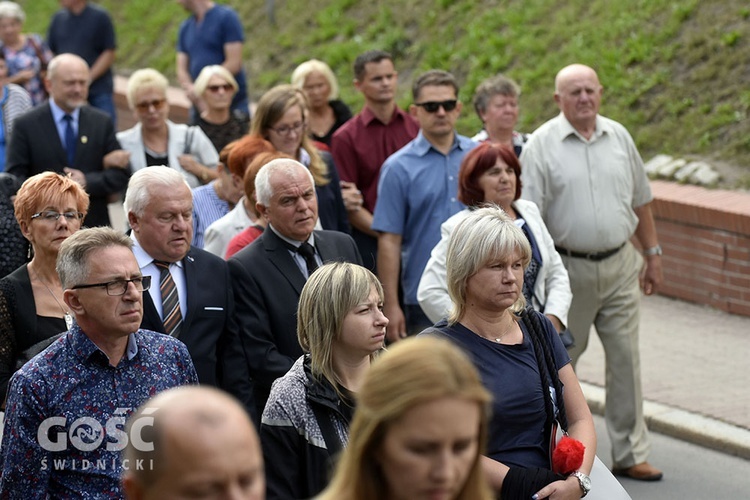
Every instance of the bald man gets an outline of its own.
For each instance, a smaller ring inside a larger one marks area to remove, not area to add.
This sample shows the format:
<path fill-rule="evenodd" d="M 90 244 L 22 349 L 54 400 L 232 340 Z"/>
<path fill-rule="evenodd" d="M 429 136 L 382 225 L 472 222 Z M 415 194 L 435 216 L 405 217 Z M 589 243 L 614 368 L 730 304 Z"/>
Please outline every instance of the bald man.
<path fill-rule="evenodd" d="M 123 466 L 123 488 L 127 499 L 227 498 L 250 500 L 263 500 L 265 496 L 264 468 L 258 436 L 246 412 L 236 400 L 218 389 L 192 386 L 163 392 L 146 402 L 129 420 L 128 429 L 129 443 L 124 453 Z"/>
<path fill-rule="evenodd" d="M 661 479 L 662 473 L 647 462 L 650 441 L 643 415 L 638 339 L 640 298 L 639 283 L 645 295 L 656 293 L 662 281 L 661 254 L 651 208 L 652 195 L 643 162 L 630 135 L 622 125 L 598 114 L 603 90 L 595 71 L 588 66 L 573 64 L 562 69 L 556 76 L 554 98 L 561 112 L 534 132 L 521 155 L 524 188 L 523 197 L 537 204 L 569 274 L 573 295 L 568 324 L 577 344 L 570 352 L 574 364 L 587 347 L 589 331 L 593 323 L 606 351 L 606 422 L 612 444 L 613 472 L 638 480 L 653 481 Z M 630 242 L 634 234 L 644 251 L 642 257 Z"/>

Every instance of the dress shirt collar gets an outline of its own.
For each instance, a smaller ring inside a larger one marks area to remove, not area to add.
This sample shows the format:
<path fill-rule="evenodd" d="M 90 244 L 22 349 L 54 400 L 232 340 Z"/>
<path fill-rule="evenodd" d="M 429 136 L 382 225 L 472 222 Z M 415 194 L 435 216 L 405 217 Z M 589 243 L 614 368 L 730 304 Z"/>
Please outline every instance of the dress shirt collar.
<path fill-rule="evenodd" d="M 571 135 L 574 135 L 584 142 L 593 142 L 605 134 L 611 134 L 613 130 L 610 124 L 600 118 L 602 117 L 597 114 L 596 119 L 595 131 L 591 138 L 587 140 L 584 136 L 579 133 L 575 128 L 567 119 L 562 112 L 559 115 L 560 124 L 559 131 L 560 132 L 559 139 L 561 142 Z"/>
<path fill-rule="evenodd" d="M 56 124 L 60 123 L 65 115 L 69 113 L 72 117 L 74 126 L 78 124 L 80 113 L 80 108 L 76 108 L 73 112 L 67 113 L 63 110 L 55 103 L 53 98 L 50 98 L 49 101 L 50 108 L 52 113 L 53 119 Z"/>
<path fill-rule="evenodd" d="M 137 261 L 138 265 L 141 270 L 150 265 L 154 265 L 154 258 L 149 255 L 140 245 L 137 239 L 135 232 L 133 231 L 130 236 L 133 241 L 133 245 L 132 250 L 135 257 Z M 183 264 L 182 260 L 172 263 L 176 265 L 181 268 Z"/>
<path fill-rule="evenodd" d="M 404 119 L 405 112 L 396 105 L 393 113 L 390 120 L 387 124 L 380 121 L 369 107 L 366 104 L 361 111 L 361 115 L 363 124 L 367 127 L 374 121 L 376 121 L 384 125 L 390 125 L 396 121 L 403 121 Z"/>
<path fill-rule="evenodd" d="M 98 351 L 104 359 L 108 359 L 107 355 L 84 333 L 78 324 L 74 321 L 73 325 L 69 331 L 68 335 L 70 340 L 70 344 L 74 354 L 81 362 L 88 361 Z M 138 348 L 134 333 L 131 333 L 128 337 L 125 356 L 128 360 L 132 360 L 138 353 Z"/>
<path fill-rule="evenodd" d="M 281 234 L 274 228 L 272 224 L 269 223 L 268 227 L 283 241 L 295 248 L 297 248 L 301 245 L 301 241 L 291 239 Z M 315 248 L 315 244 L 314 231 L 306 241 Z"/>
<path fill-rule="evenodd" d="M 414 153 L 420 156 L 425 156 L 431 149 L 442 155 L 444 154 L 438 150 L 425 138 L 421 129 L 413 142 Z M 454 130 L 453 134 L 454 138 L 451 148 L 447 156 L 456 149 L 467 150 L 472 148 L 475 144 L 471 140 L 465 139 L 472 145 L 468 147 L 461 138 Z"/>

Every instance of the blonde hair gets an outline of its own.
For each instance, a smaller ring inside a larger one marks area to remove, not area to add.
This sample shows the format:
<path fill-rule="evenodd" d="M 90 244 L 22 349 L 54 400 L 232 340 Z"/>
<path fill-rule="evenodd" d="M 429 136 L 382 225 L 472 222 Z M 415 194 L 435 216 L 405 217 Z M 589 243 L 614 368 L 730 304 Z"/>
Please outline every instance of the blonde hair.
<path fill-rule="evenodd" d="M 307 119 L 308 109 L 307 98 L 302 90 L 287 84 L 274 87 L 265 93 L 258 102 L 251 124 L 250 134 L 268 140 L 268 132 L 283 116 L 289 109 L 295 106 L 299 106 L 302 114 L 303 122 Z M 303 130 L 300 147 L 306 150 L 310 157 L 309 169 L 313 176 L 315 186 L 326 186 L 330 181 L 328 174 L 328 168 L 309 136 Z"/>
<path fill-rule="evenodd" d="M 485 451 L 491 396 L 483 386 L 477 370 L 467 356 L 447 340 L 429 336 L 418 336 L 400 341 L 375 361 L 368 372 L 357 396 L 357 409 L 351 426 L 348 445 L 338 463 L 335 474 L 329 486 L 320 496 L 318 500 L 379 500 L 386 497 L 387 488 L 376 456 L 391 426 L 408 411 L 418 405 L 447 397 L 454 397 L 475 403 L 481 407 L 479 426 L 477 454 L 473 465 L 461 490 L 456 497 L 457 500 L 489 500 L 493 497 L 482 471 L 480 457 Z"/>
<path fill-rule="evenodd" d="M 337 99 L 339 95 L 339 86 L 336 78 L 332 70 L 325 62 L 315 59 L 311 59 L 300 64 L 293 72 L 291 78 L 291 84 L 298 89 L 303 89 L 306 78 L 312 73 L 316 72 L 322 74 L 327 81 L 330 89 L 329 99 Z"/>
<path fill-rule="evenodd" d="M 166 77 L 156 70 L 152 68 L 146 68 L 135 71 L 128 80 L 126 92 L 129 109 L 134 110 L 136 103 L 136 93 L 143 88 L 152 88 L 161 91 L 166 99 L 166 94 L 169 83 Z"/>
<path fill-rule="evenodd" d="M 365 268 L 356 264 L 341 262 L 334 262 L 320 267 L 309 277 L 302 290 L 298 304 L 297 321 L 297 332 L 299 343 L 303 350 L 311 354 L 311 371 L 314 376 L 326 378 L 337 390 L 341 382 L 333 367 L 333 345 L 341 336 L 344 319 L 357 305 L 367 300 L 373 286 L 376 290 L 382 303 L 384 296 L 382 286 L 374 274 Z"/>
<path fill-rule="evenodd" d="M 448 291 L 454 306 L 448 318 L 449 324 L 454 324 L 462 318 L 466 311 L 466 287 L 468 279 L 493 260 L 508 258 L 514 252 L 519 252 L 525 269 L 531 260 L 531 249 L 528 240 L 521 229 L 517 227 L 514 221 L 498 206 L 489 204 L 473 211 L 457 225 L 450 237 L 446 259 Z M 516 313 L 522 311 L 526 303 L 523 293 L 519 293 L 519 299 L 509 308 Z"/>
<path fill-rule="evenodd" d="M 236 80 L 229 70 L 220 65 L 210 65 L 203 68 L 194 82 L 194 91 L 196 95 L 202 96 L 206 90 L 209 80 L 214 76 L 219 76 L 232 86 L 234 90 L 233 92 L 236 93 L 239 87 Z"/>

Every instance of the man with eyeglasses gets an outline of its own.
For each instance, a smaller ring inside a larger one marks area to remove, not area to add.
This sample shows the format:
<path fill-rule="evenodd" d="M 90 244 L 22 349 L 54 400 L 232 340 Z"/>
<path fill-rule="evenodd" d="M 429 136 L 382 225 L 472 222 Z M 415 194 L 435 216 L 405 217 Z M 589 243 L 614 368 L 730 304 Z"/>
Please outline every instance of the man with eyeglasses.
<path fill-rule="evenodd" d="M 331 141 L 331 151 L 342 181 L 342 193 L 346 194 L 346 189 L 358 189 L 362 194 L 362 204 L 349 207 L 349 220 L 352 226 L 352 236 L 357 244 L 365 266 L 376 272 L 378 235 L 371 227 L 373 214 L 377 199 L 377 186 L 383 164 L 387 158 L 415 138 L 419 130 L 419 125 L 413 117 L 399 108 L 396 102 L 396 92 L 398 84 L 398 73 L 394 68 L 391 54 L 381 50 L 370 50 L 358 56 L 353 65 L 354 85 L 363 95 L 365 102 L 361 112 L 347 122 L 336 131 Z"/>
<path fill-rule="evenodd" d="M 141 327 L 178 338 L 185 343 L 192 358 L 201 384 L 217 386 L 231 393 L 241 401 L 252 415 L 252 387 L 246 358 L 239 340 L 238 326 L 234 317 L 234 301 L 227 264 L 223 259 L 192 245 L 193 235 L 193 198 L 190 188 L 182 175 L 174 169 L 163 166 L 154 166 L 134 172 L 128 186 L 124 204 L 134 243 L 133 251 L 141 271 L 152 279 L 154 285 L 144 297 L 144 313 Z"/>
<path fill-rule="evenodd" d="M 390 320 L 387 330 L 387 337 L 390 343 L 432 325 L 418 304 L 417 287 L 433 247 L 440 241 L 440 225 L 451 216 L 463 209 L 464 205 L 457 198 L 459 164 L 467 152 L 477 145 L 468 138 L 456 133 L 455 124 L 461 112 L 461 104 L 458 100 L 458 86 L 452 74 L 439 70 L 431 70 L 416 78 L 412 90 L 414 102 L 410 107 L 410 113 L 419 121 L 420 131 L 417 137 L 387 159 L 381 172 L 372 229 L 378 232 L 378 275 L 383 285 L 385 296 L 384 313 Z M 403 288 L 403 311 L 398 302 L 399 277 Z"/>
<path fill-rule="evenodd" d="M 5 498 L 45 498 L 122 497 L 120 478 L 122 473 L 121 450 L 129 443 L 125 428 L 125 419 L 153 395 L 173 387 L 198 383 L 198 378 L 186 347 L 181 341 L 139 328 L 142 317 L 143 291 L 150 289 L 151 279 L 142 275 L 131 249 L 132 243 L 128 237 L 110 228 L 80 229 L 61 244 L 56 267 L 64 290 L 63 299 L 75 318 L 71 328 L 44 351 L 25 364 L 12 378 L 9 386 L 2 446 L 2 478 L 0 482 L 0 497 Z"/>
<path fill-rule="evenodd" d="M 84 223 L 88 227 L 110 225 L 108 209 L 108 197 L 124 190 L 130 174 L 129 153 L 123 150 L 116 138 L 112 121 L 105 113 L 86 104 L 90 79 L 89 67 L 83 59 L 73 54 L 62 54 L 53 58 L 49 64 L 45 84 L 50 94 L 50 100 L 38 106 L 16 120 L 7 151 L 7 171 L 22 180 L 45 171 L 54 171 L 67 175 L 80 184 L 90 196 L 90 207 Z"/>

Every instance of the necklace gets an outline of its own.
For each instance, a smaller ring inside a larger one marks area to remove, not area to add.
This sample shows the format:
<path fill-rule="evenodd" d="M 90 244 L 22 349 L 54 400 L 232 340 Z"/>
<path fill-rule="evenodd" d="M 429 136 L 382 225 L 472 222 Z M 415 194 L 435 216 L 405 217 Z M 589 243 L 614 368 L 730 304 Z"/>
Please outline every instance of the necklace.
<path fill-rule="evenodd" d="M 505 336 L 512 330 L 515 325 L 515 321 L 511 316 L 511 321 L 510 325 L 499 337 L 495 338 L 495 342 L 500 343 L 504 336 Z"/>
<path fill-rule="evenodd" d="M 72 316 L 69 311 L 65 309 L 46 283 L 39 277 L 38 273 L 34 270 L 35 277 L 46 289 L 58 305 L 64 314 L 64 320 L 66 324 L 67 329 L 70 330 L 73 324 L 73 320 Z"/>

